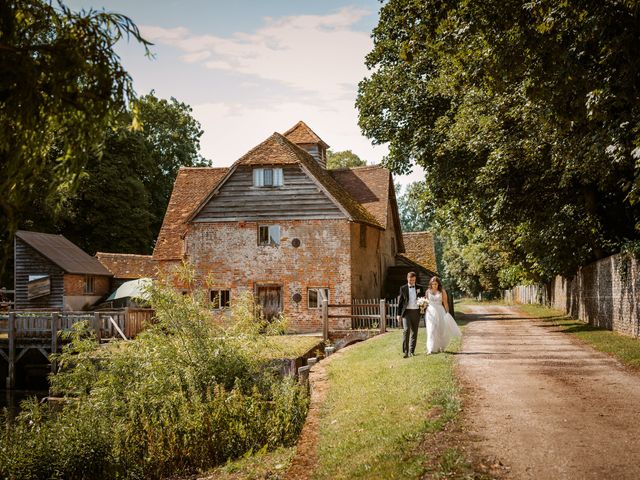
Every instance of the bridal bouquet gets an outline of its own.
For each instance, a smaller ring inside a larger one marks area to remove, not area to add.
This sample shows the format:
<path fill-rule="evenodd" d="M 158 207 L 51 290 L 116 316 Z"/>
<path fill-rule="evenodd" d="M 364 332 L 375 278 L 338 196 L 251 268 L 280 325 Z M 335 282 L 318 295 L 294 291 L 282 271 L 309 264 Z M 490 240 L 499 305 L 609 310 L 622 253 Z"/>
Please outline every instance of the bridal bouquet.
<path fill-rule="evenodd" d="M 420 310 L 421 315 L 423 313 L 424 313 L 428 305 L 428 302 L 426 298 L 425 297 L 421 297 L 417 299 L 417 304 Z"/>

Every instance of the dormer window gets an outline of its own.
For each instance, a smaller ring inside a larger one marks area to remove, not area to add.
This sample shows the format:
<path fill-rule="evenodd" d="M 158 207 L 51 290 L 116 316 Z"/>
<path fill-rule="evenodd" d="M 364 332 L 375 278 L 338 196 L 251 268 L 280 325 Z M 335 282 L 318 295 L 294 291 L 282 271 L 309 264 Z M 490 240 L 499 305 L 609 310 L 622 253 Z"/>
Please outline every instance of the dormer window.
<path fill-rule="evenodd" d="M 283 186 L 283 168 L 253 168 L 253 187 L 278 187 Z"/>

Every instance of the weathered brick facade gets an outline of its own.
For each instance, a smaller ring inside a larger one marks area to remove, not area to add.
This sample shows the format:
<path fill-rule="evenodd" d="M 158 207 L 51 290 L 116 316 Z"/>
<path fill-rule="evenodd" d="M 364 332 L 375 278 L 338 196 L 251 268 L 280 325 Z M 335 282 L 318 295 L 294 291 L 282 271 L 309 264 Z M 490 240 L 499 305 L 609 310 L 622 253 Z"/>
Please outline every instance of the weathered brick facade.
<path fill-rule="evenodd" d="M 231 289 L 232 299 L 246 289 L 254 293 L 257 285 L 278 285 L 282 287 L 283 308 L 289 318 L 291 331 L 302 332 L 316 332 L 322 329 L 319 309 L 308 309 L 308 288 L 330 288 L 330 303 L 345 303 L 351 300 L 351 277 L 350 224 L 345 220 L 269 221 L 281 227 L 281 241 L 279 246 L 259 246 L 257 239 L 258 222 L 231 222 L 201 223 L 192 225 L 186 236 L 186 260 L 194 266 L 198 278 L 202 284 L 210 280 L 209 288 Z M 296 303 L 293 298 L 296 293 L 301 294 L 302 300 Z M 338 328 L 342 319 L 336 319 L 331 326 Z M 301 243 L 297 248 L 292 245 L 293 239 L 298 239 Z"/>
<path fill-rule="evenodd" d="M 64 291 L 66 296 L 97 296 L 99 297 L 109 293 L 110 285 L 110 278 L 105 276 L 93 276 L 93 292 L 85 292 L 86 275 L 66 274 L 64 277 Z"/>

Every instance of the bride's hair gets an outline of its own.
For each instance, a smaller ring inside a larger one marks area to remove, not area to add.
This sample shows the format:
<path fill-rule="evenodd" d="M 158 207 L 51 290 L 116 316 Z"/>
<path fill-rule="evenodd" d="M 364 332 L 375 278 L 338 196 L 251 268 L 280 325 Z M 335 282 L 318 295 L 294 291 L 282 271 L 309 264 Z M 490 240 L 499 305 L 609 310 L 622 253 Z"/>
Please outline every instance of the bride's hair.
<path fill-rule="evenodd" d="M 439 291 L 442 292 L 442 284 L 440 279 L 436 276 L 435 276 L 431 278 L 429 282 L 429 288 L 431 288 L 431 285 L 434 281 L 437 282 L 438 288 Z"/>

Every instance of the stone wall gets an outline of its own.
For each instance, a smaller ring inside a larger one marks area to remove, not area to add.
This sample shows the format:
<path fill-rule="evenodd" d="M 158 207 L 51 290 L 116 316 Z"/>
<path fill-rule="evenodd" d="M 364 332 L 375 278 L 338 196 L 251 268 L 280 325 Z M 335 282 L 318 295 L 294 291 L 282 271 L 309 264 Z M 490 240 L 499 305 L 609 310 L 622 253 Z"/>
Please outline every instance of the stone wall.
<path fill-rule="evenodd" d="M 640 269 L 638 261 L 625 255 L 617 254 L 583 267 L 573 278 L 557 277 L 546 287 L 548 294 L 548 304 L 552 307 L 590 324 L 615 331 L 629 336 L 640 337 Z M 517 289 L 522 287 L 517 287 L 507 293 L 517 302 Z"/>

